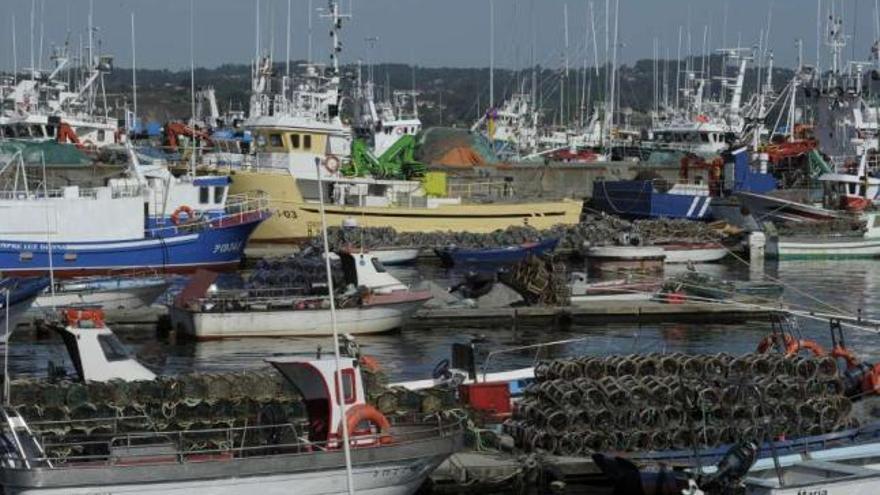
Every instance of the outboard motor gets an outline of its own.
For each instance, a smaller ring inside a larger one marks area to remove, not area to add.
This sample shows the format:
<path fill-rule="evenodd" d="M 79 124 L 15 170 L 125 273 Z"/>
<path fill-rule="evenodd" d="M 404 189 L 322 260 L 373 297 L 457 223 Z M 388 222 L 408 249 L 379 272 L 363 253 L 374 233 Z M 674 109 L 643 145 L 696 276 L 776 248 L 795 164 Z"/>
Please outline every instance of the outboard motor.
<path fill-rule="evenodd" d="M 757 460 L 758 448 L 754 442 L 742 442 L 731 447 L 718 464 L 716 472 L 710 475 L 702 476 L 698 481 L 699 488 L 705 492 L 720 493 L 726 493 L 736 486 L 746 475 Z"/>

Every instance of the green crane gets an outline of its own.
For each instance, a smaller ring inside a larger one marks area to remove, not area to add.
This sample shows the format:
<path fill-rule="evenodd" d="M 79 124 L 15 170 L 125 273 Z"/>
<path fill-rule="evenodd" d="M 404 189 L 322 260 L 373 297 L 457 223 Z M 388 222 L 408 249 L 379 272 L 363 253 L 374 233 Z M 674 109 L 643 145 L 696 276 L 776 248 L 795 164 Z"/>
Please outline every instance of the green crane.
<path fill-rule="evenodd" d="M 360 139 L 354 139 L 351 148 L 351 160 L 349 165 L 342 169 L 342 174 L 351 177 L 361 177 L 369 175 L 383 179 L 410 179 L 423 176 L 427 168 L 415 158 L 416 141 L 414 136 L 405 133 L 394 144 L 378 157 L 375 156 L 364 141 Z"/>

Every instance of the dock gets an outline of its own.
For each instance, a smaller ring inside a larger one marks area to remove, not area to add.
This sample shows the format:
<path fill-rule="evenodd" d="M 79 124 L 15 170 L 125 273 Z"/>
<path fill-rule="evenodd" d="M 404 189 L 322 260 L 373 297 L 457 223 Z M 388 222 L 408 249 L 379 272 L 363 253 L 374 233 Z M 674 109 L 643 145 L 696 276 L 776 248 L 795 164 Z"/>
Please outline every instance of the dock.
<path fill-rule="evenodd" d="M 605 301 L 597 304 L 558 307 L 548 306 L 484 308 L 424 308 L 417 312 L 410 322 L 410 326 L 435 325 L 439 322 L 464 323 L 471 325 L 497 326 L 501 321 L 529 323 L 546 321 L 567 322 L 585 325 L 602 325 L 612 323 L 647 324 L 654 323 L 739 323 L 747 321 L 770 321 L 788 313 L 784 305 L 772 310 L 767 307 L 734 302 L 688 302 L 672 304 L 655 301 Z"/>

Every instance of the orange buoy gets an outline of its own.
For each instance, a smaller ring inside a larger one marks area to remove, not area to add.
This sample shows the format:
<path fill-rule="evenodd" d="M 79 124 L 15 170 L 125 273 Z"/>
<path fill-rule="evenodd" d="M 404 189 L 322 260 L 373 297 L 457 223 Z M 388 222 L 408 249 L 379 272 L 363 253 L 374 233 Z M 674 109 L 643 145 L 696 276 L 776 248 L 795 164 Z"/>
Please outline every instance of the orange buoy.
<path fill-rule="evenodd" d="M 346 414 L 346 419 L 349 435 L 353 437 L 358 430 L 358 426 L 365 422 L 374 425 L 379 431 L 380 435 L 378 439 L 379 443 L 384 445 L 392 443 L 393 439 L 390 433 L 391 425 L 387 418 L 377 409 L 371 405 L 367 404 L 358 404 L 349 408 Z M 338 430 L 340 437 L 342 432 L 342 425 L 340 424 Z"/>
<path fill-rule="evenodd" d="M 180 225 L 180 214 L 184 212 L 187 216 L 187 220 L 190 221 L 195 218 L 194 211 L 192 208 L 186 205 L 181 205 L 173 212 L 171 216 L 171 220 L 174 225 Z"/>

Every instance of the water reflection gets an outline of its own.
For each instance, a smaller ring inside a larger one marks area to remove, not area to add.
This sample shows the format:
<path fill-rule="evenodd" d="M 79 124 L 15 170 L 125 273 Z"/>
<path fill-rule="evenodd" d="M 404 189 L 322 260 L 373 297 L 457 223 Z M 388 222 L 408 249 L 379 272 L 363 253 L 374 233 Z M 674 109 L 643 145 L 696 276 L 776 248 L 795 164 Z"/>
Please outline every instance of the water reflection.
<path fill-rule="evenodd" d="M 585 326 L 574 324 L 562 330 L 545 325 L 518 325 L 515 330 L 508 320 L 493 328 L 443 327 L 405 329 L 396 333 L 358 338 L 365 352 L 378 358 L 393 380 L 426 378 L 438 360 L 448 357 L 452 343 L 482 340 L 478 347 L 484 351 L 569 339 L 582 339 L 546 349 L 541 357 L 639 352 L 738 353 L 752 351 L 757 343 L 771 328 L 768 323 L 724 324 L 686 324 Z M 865 318 L 880 319 L 880 262 L 867 260 L 833 261 L 806 260 L 766 263 L 766 276 L 777 279 L 786 286 L 785 301 L 795 307 L 854 315 L 860 310 Z M 264 365 L 265 358 L 305 353 L 314 354 L 320 345 L 325 353 L 332 351 L 329 338 L 307 338 L 234 340 L 199 343 L 174 343 L 157 339 L 153 328 L 120 329 L 119 336 L 152 368 L 162 373 L 229 370 Z M 60 340 L 53 336 L 38 338 L 32 334 L 17 334 L 10 348 L 10 369 L 14 375 L 44 375 L 50 360 L 58 364 L 69 363 Z M 402 269 L 392 268 L 391 272 L 409 284 L 429 280 L 441 286 L 453 285 L 456 275 L 430 263 Z M 870 332 L 848 331 L 848 344 L 866 359 L 880 359 L 880 337 Z M 699 266 L 700 270 L 728 279 L 748 280 L 749 268 L 735 260 L 724 264 Z M 493 368 L 500 369 L 531 365 L 535 359 L 535 351 L 523 350 L 493 356 Z M 827 345 L 829 338 L 827 322 L 800 319 L 803 335 Z M 675 274 L 687 267 L 668 267 L 667 274 Z"/>

